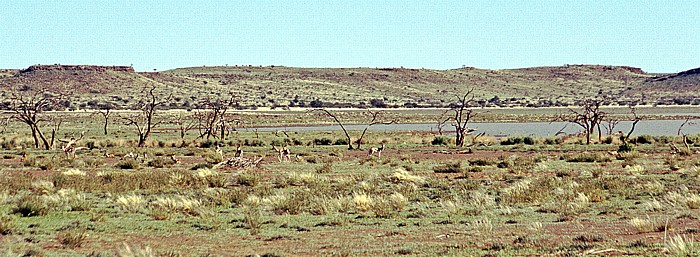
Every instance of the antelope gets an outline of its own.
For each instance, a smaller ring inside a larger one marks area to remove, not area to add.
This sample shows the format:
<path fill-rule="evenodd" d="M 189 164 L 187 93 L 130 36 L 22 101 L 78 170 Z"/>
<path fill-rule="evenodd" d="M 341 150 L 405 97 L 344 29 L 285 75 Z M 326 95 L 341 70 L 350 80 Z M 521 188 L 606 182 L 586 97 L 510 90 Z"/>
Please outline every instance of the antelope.
<path fill-rule="evenodd" d="M 385 149 L 385 145 L 383 143 L 382 146 L 378 148 L 370 148 L 368 152 L 368 156 L 371 156 L 375 154 L 376 153 L 379 159 L 380 157 L 381 159 L 381 152 Z"/>
<path fill-rule="evenodd" d="M 243 150 L 242 152 L 242 147 L 239 145 L 238 145 L 234 155 L 234 157 L 238 158 L 242 158 Z"/>
<path fill-rule="evenodd" d="M 180 163 L 180 160 L 174 157 L 176 156 L 174 154 L 169 156 L 172 161 L 177 164 Z"/>
<path fill-rule="evenodd" d="M 139 156 L 133 152 L 129 152 L 128 154 L 124 155 L 121 159 L 123 160 L 127 158 L 134 158 L 132 159 L 137 160 Z"/>
<path fill-rule="evenodd" d="M 80 137 L 76 139 L 74 137 L 69 140 L 71 141 L 59 140 L 61 139 L 58 140 L 67 144 L 61 149 L 66 154 L 66 158 L 70 157 L 75 158 L 76 153 L 74 153 L 78 150 L 89 149 L 85 147 L 80 147 L 76 148 L 76 146 L 77 142 L 81 140 L 84 137 L 85 131 L 82 131 Z"/>
<path fill-rule="evenodd" d="M 110 154 L 107 152 L 104 153 L 104 158 L 114 158 L 115 156 L 114 154 Z"/>
<path fill-rule="evenodd" d="M 284 162 L 282 161 L 285 160 L 290 161 L 291 157 L 290 159 L 291 152 L 290 151 L 286 146 L 279 148 L 273 145 L 273 149 L 279 153 L 278 158 L 280 162 Z"/>
<path fill-rule="evenodd" d="M 216 146 L 216 152 L 221 158 L 223 160 L 225 159 L 223 154 L 223 150 L 218 146 L 218 143 Z"/>

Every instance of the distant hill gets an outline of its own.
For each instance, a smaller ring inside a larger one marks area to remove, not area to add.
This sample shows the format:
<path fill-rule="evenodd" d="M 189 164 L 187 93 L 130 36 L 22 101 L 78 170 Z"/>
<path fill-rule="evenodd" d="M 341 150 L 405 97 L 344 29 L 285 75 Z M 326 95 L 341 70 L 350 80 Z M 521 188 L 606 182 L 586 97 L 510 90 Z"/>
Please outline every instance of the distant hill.
<path fill-rule="evenodd" d="M 489 106 L 546 106 L 571 104 L 578 100 L 602 95 L 617 97 L 617 101 L 622 104 L 644 98 L 647 103 L 655 103 L 659 98 L 664 101 L 678 97 L 679 93 L 698 94 L 698 71 L 693 70 L 677 74 L 648 74 L 638 68 L 622 66 L 575 65 L 496 70 L 481 69 L 469 67 L 447 70 L 391 68 L 303 68 L 271 66 L 188 67 L 159 72 L 136 72 L 130 67 L 119 66 L 59 65 L 30 66 L 24 70 L 0 70 L 0 92 L 6 93 L 10 86 L 21 86 L 29 90 L 39 90 L 55 88 L 71 88 L 71 108 L 91 108 L 102 102 L 108 102 L 127 109 L 141 98 L 141 91 L 145 86 L 156 85 L 159 95 L 173 94 L 172 108 L 194 108 L 205 97 L 217 97 L 232 92 L 239 98 L 240 105 L 244 107 L 273 106 L 277 107 L 298 106 L 374 107 L 393 106 L 420 107 L 443 107 L 455 100 L 456 96 L 470 88 L 475 88 L 475 95 L 481 104 Z"/>
<path fill-rule="evenodd" d="M 696 105 L 700 104 L 700 68 L 693 69 L 673 74 L 657 74 L 642 81 L 639 87 L 626 90 L 622 93 L 628 96 L 634 96 L 659 104 L 691 104 Z"/>

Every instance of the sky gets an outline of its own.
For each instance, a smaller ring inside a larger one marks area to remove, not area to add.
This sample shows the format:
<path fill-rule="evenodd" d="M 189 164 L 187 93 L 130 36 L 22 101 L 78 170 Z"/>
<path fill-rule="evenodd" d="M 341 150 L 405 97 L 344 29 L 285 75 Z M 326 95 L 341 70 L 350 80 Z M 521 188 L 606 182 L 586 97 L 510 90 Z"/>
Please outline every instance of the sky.
<path fill-rule="evenodd" d="M 165 70 L 181 67 L 239 65 L 276 65 L 300 67 L 395 67 L 441 69 L 452 69 L 467 66 L 489 69 L 499 69 L 576 64 L 625 65 L 641 68 L 648 72 L 676 72 L 700 67 L 700 0 L 656 1 L 634 0 L 625 1 L 605 0 L 588 1 L 550 0 L 529 1 L 483 0 L 428 1 L 424 0 L 383 1 L 319 0 L 308 1 L 180 0 L 167 1 L 69 0 L 44 1 L 23 0 L 0 2 L 0 68 L 24 68 L 36 64 L 132 65 L 137 71 Z"/>

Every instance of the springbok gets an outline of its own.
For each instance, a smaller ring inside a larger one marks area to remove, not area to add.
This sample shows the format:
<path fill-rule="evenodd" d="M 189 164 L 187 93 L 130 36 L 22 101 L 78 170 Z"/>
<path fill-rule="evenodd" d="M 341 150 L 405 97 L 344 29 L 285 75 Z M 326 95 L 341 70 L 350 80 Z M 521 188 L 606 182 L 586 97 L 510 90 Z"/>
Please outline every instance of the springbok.
<path fill-rule="evenodd" d="M 278 152 L 279 155 L 278 156 L 279 161 L 282 162 L 285 160 L 290 161 L 291 158 L 290 157 L 291 153 L 287 146 L 286 146 L 279 148 L 273 145 L 273 149 Z"/>
<path fill-rule="evenodd" d="M 243 153 L 241 145 L 238 145 L 235 152 L 234 157 L 237 158 L 242 158 L 242 155 Z"/>
<path fill-rule="evenodd" d="M 385 149 L 385 145 L 383 143 L 382 146 L 378 148 L 370 148 L 368 152 L 368 156 L 371 156 L 375 154 L 376 153 L 379 159 L 380 157 L 381 159 L 381 152 Z"/>

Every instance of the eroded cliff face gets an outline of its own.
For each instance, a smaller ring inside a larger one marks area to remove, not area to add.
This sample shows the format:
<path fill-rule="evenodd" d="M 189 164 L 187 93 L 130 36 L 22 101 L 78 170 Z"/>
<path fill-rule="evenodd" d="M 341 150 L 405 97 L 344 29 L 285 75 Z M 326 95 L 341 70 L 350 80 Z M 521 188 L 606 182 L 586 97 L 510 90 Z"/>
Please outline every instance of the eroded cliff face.
<path fill-rule="evenodd" d="M 20 71 L 23 73 L 27 72 L 40 71 L 91 71 L 100 72 L 109 71 L 130 72 L 134 73 L 136 71 L 130 66 L 106 66 L 84 65 L 33 65 L 25 69 Z"/>

